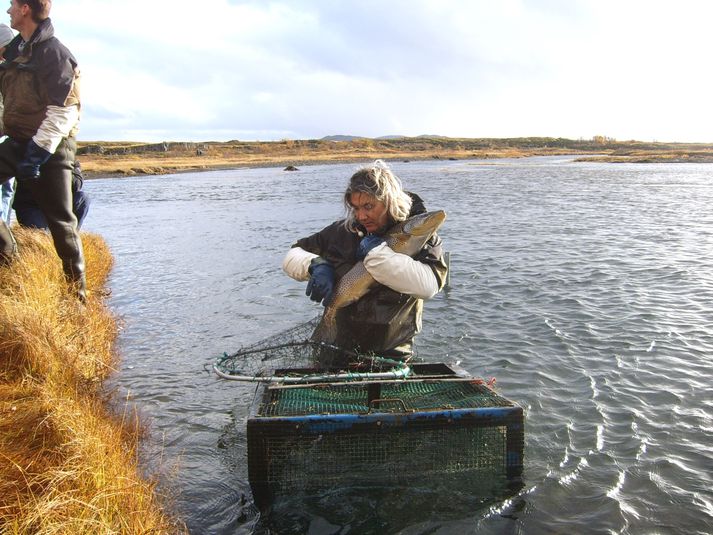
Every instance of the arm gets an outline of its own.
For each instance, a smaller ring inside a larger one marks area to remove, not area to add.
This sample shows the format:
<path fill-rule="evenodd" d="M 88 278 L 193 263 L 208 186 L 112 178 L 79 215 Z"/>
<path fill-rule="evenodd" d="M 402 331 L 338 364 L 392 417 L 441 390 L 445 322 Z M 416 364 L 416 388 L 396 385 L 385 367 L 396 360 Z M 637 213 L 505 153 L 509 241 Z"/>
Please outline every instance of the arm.
<path fill-rule="evenodd" d="M 344 259 L 353 259 L 356 235 L 349 234 L 341 222 L 337 221 L 311 236 L 298 240 L 287 253 L 282 264 L 283 269 L 288 276 L 299 281 L 308 281 L 306 293 L 312 301 L 328 303 L 339 273 L 343 274 L 352 266 L 353 260 L 348 263 Z"/>
<path fill-rule="evenodd" d="M 298 281 L 306 281 L 310 279 L 309 268 L 313 259 L 319 256 L 309 252 L 297 246 L 290 249 L 283 260 L 282 265 L 283 271 L 292 278 Z"/>
<path fill-rule="evenodd" d="M 428 299 L 434 296 L 440 289 L 439 282 L 432 268 L 428 265 L 412 258 L 407 255 L 395 252 L 385 244 L 381 244 L 370 251 L 364 259 L 364 266 L 376 281 L 400 293 L 407 294 L 420 299 Z"/>
<path fill-rule="evenodd" d="M 38 75 L 40 82 L 45 88 L 48 100 L 47 101 L 46 115 L 33 138 L 35 144 L 51 154 L 55 152 L 59 143 L 75 129 L 79 121 L 80 98 L 79 94 L 80 74 L 76 60 L 70 52 L 59 42 L 54 39 L 37 51 L 37 61 L 40 65 Z"/>
<path fill-rule="evenodd" d="M 38 74 L 39 83 L 44 86 L 48 100 L 44 119 L 28 144 L 24 157 L 17 167 L 17 177 L 22 178 L 38 178 L 41 166 L 48 161 L 63 139 L 67 137 L 75 130 L 79 120 L 79 73 L 76 62 L 69 52 L 57 42 L 52 42 L 37 52 Z"/>
<path fill-rule="evenodd" d="M 79 110 L 77 105 L 67 106 L 67 107 L 52 105 L 48 105 L 46 115 L 37 132 L 32 139 L 35 144 L 50 154 L 54 153 L 62 139 L 68 136 L 79 120 Z"/>
<path fill-rule="evenodd" d="M 364 259 L 364 265 L 377 282 L 385 285 L 396 291 L 423 299 L 431 298 L 444 287 L 447 276 L 448 268 L 445 262 L 442 247 L 442 242 L 438 234 L 434 234 L 428 241 L 419 253 L 412 258 L 406 255 L 395 252 L 385 244 L 372 248 Z"/>
<path fill-rule="evenodd" d="M 345 230 L 342 221 L 335 221 L 323 229 L 309 236 L 300 239 L 293 243 L 283 260 L 282 265 L 283 269 L 288 276 L 299 281 L 305 281 L 309 279 L 308 269 L 313 259 L 318 256 L 330 262 L 335 268 L 340 277 L 345 274 L 354 264 L 353 258 L 358 238 Z"/>
<path fill-rule="evenodd" d="M 326 260 L 295 245 L 287 254 L 283 262 L 283 270 L 292 278 L 299 281 L 309 281 L 306 290 L 306 294 L 312 300 L 319 303 L 324 301 L 325 307 L 332 294 L 334 288 L 335 272 L 333 265 Z"/>
<path fill-rule="evenodd" d="M 62 141 L 76 125 L 79 115 L 79 111 L 77 106 L 62 107 L 58 106 L 48 106 L 46 116 L 33 138 L 28 142 L 23 160 L 17 165 L 17 179 L 37 179 L 40 174 L 40 167 L 46 163 Z"/>

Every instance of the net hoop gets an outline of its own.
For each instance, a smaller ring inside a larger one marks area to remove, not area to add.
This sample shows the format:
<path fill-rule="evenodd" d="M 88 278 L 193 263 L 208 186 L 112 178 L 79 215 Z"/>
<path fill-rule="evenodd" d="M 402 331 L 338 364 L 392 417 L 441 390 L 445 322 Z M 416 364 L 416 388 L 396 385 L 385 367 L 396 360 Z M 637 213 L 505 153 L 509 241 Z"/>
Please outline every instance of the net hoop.
<path fill-rule="evenodd" d="M 289 376 L 285 375 L 256 376 L 233 374 L 222 371 L 216 363 L 213 367 L 215 373 L 220 377 L 224 379 L 236 381 L 264 383 L 282 383 L 286 384 L 305 383 L 332 381 L 359 381 L 374 380 L 407 379 L 411 374 L 411 368 L 406 364 L 402 368 L 384 372 L 358 372 L 311 374 Z"/>

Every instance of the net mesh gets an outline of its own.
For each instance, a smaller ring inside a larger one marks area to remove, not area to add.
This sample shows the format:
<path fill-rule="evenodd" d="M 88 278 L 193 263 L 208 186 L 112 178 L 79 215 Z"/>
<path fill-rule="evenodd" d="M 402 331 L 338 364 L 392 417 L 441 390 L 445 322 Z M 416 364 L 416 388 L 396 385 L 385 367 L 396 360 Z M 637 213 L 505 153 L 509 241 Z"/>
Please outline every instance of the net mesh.
<path fill-rule="evenodd" d="M 222 377 L 235 380 L 269 382 L 307 382 L 319 380 L 326 380 L 337 377 L 341 380 L 363 380 L 371 374 L 394 374 L 403 376 L 408 373 L 408 367 L 405 362 L 384 358 L 372 353 L 360 353 L 321 342 L 310 340 L 311 336 L 320 320 L 319 316 L 307 322 L 303 323 L 260 341 L 243 347 L 231 354 L 226 353 L 215 362 L 213 368 Z"/>
<path fill-rule="evenodd" d="M 313 436 L 274 436 L 266 438 L 265 447 L 270 453 L 265 479 L 282 488 L 305 489 L 311 486 L 343 481 L 356 482 L 378 481 L 383 484 L 392 481 L 405 481 L 409 476 L 421 478 L 434 474 L 473 472 L 487 473 L 492 472 L 505 474 L 507 430 L 505 426 L 483 427 L 434 427 L 412 431 L 405 427 L 386 433 L 363 433 L 347 436 L 326 433 L 319 436 L 318 440 Z"/>
<path fill-rule="evenodd" d="M 351 486 L 429 485 L 437 479 L 449 488 L 454 483 L 471 489 L 476 485 L 501 488 L 520 483 L 523 464 L 524 431 L 522 408 L 514 406 L 466 410 L 461 412 L 429 410 L 387 415 L 380 412 L 355 416 L 315 415 L 278 418 L 262 417 L 248 419 L 248 459 L 250 483 L 257 503 L 267 505 L 279 496 L 293 495 L 295 491 L 326 492 Z"/>
<path fill-rule="evenodd" d="M 258 412 L 259 416 L 298 416 L 310 414 L 364 413 L 376 408 L 381 412 L 401 412 L 417 410 L 452 409 L 479 407 L 503 407 L 512 406 L 512 402 L 500 396 L 478 380 L 440 381 L 420 381 L 417 375 L 408 381 L 384 382 L 377 384 L 315 385 L 306 387 L 270 389 L 267 394 L 267 399 L 260 407 Z M 379 399 L 378 404 L 373 403 L 375 396 Z"/>

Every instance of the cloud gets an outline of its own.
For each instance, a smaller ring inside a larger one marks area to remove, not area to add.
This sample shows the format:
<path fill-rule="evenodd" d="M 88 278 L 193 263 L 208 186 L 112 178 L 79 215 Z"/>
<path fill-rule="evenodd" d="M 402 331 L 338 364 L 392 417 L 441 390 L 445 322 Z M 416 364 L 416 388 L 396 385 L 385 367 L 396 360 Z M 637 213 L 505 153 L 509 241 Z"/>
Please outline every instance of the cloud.
<path fill-rule="evenodd" d="M 523 135 L 586 137 L 598 134 L 621 138 L 699 140 L 709 135 L 703 121 L 684 120 L 711 91 L 711 76 L 707 67 L 707 23 L 712 13 L 707 3 L 683 0 L 674 5 L 657 1 L 565 0 L 362 0 L 354 2 L 328 0 L 254 1 L 205 0 L 200 3 L 177 0 L 167 5 L 135 1 L 79 0 L 55 6 L 52 13 L 58 36 L 76 54 L 83 72 L 83 115 L 80 139 L 191 140 L 306 138 L 341 133 L 374 136 L 387 134 L 509 137 Z"/>

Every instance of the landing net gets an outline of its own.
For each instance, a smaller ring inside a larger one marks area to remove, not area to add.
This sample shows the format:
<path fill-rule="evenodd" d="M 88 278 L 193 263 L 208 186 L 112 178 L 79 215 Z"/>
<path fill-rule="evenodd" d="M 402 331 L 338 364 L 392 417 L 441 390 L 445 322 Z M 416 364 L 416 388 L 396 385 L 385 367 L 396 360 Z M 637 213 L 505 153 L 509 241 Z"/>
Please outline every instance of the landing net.
<path fill-rule="evenodd" d="M 403 379 L 410 375 L 411 369 L 407 363 L 382 357 L 371 353 L 360 353 L 309 339 L 321 319 L 318 317 L 253 344 L 240 348 L 237 352 L 230 354 L 225 353 L 213 364 L 213 369 L 220 377 L 231 380 L 250 382 L 309 383 L 309 382 L 390 379 Z"/>

